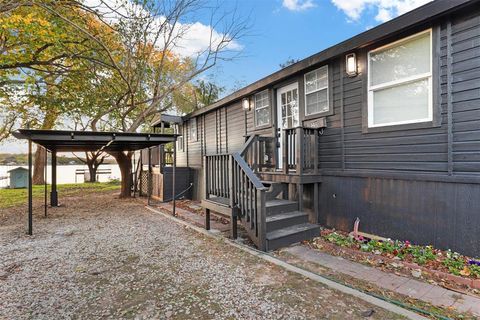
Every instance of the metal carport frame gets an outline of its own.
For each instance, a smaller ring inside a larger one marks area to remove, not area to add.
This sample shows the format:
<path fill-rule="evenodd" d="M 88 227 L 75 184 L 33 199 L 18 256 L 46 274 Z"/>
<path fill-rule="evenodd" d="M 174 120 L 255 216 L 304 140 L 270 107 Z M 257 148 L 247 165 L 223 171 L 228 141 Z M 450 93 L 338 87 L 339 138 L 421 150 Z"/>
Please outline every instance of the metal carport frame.
<path fill-rule="evenodd" d="M 18 139 L 24 139 L 28 140 L 28 169 L 29 173 L 28 186 L 28 234 L 33 235 L 33 209 L 32 186 L 32 142 L 43 147 L 52 153 L 52 184 L 50 198 L 51 206 L 58 206 L 58 202 L 56 174 L 56 156 L 58 152 L 113 151 L 137 151 L 142 149 L 146 149 L 168 143 L 173 142 L 174 157 L 173 168 L 173 183 L 175 183 L 176 155 L 176 144 L 177 134 L 109 132 L 76 131 L 58 130 L 42 130 L 20 129 L 12 134 Z M 175 209 L 175 188 L 173 188 L 173 206 Z M 148 189 L 148 193 L 152 192 Z"/>

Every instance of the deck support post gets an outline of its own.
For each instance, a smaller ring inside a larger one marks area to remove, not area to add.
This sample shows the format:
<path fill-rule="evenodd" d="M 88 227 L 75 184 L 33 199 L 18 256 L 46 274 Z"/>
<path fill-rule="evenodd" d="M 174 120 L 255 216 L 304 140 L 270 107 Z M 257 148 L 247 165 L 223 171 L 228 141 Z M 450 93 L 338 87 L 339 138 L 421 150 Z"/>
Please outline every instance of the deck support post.
<path fill-rule="evenodd" d="M 57 182 L 57 154 L 55 150 L 53 150 L 51 154 L 51 186 L 50 199 L 50 203 L 51 207 L 58 207 L 58 203 Z"/>
<path fill-rule="evenodd" d="M 205 209 L 205 228 L 206 230 L 210 230 L 210 209 L 206 208 Z"/>
<path fill-rule="evenodd" d="M 31 235 L 33 234 L 33 208 L 32 179 L 32 142 L 29 138 L 28 143 L 28 234 Z"/>
<path fill-rule="evenodd" d="M 298 209 L 299 211 L 303 211 L 303 206 L 304 208 L 303 201 L 303 195 L 304 185 L 302 183 L 298 183 L 297 186 L 297 199 L 299 208 Z"/>
<path fill-rule="evenodd" d="M 238 216 L 236 207 L 232 209 L 232 214 L 230 222 L 231 239 L 236 240 L 238 236 L 237 227 Z"/>
<path fill-rule="evenodd" d="M 315 224 L 318 223 L 319 213 L 320 208 L 319 207 L 319 183 L 314 183 L 314 197 L 313 195 L 314 203 L 314 216 L 311 222 Z"/>

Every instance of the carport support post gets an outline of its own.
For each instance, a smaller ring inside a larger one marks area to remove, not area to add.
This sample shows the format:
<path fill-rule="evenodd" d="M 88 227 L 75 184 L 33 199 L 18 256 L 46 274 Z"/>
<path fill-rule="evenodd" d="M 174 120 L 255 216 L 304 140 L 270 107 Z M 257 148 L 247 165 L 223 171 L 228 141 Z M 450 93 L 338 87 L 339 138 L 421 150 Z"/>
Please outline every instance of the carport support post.
<path fill-rule="evenodd" d="M 46 218 L 47 216 L 47 177 L 48 159 L 48 151 L 45 147 L 45 158 L 44 177 L 44 214 Z"/>
<path fill-rule="evenodd" d="M 176 179 L 176 140 L 177 138 L 175 136 L 175 140 L 173 143 L 173 159 L 172 178 L 172 189 L 173 209 L 173 216 L 176 216 L 176 189 L 175 191 L 176 185 L 175 183 Z"/>
<path fill-rule="evenodd" d="M 51 156 L 51 184 L 50 203 L 51 207 L 57 207 L 58 205 L 57 183 L 57 156 L 56 151 L 52 151 Z"/>
<path fill-rule="evenodd" d="M 28 234 L 31 235 L 33 234 L 33 207 L 32 180 L 32 142 L 29 138 L 28 143 Z"/>
<path fill-rule="evenodd" d="M 149 146 L 148 151 L 148 171 L 147 190 L 147 204 L 150 205 L 151 200 L 152 182 L 152 177 L 151 158 L 151 150 Z"/>

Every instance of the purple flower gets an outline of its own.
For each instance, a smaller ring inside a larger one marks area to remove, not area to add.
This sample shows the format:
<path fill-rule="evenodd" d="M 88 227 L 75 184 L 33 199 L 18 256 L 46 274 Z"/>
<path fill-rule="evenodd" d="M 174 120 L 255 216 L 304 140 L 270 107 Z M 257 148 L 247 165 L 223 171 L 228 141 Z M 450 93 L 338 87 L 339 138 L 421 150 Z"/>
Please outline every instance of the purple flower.
<path fill-rule="evenodd" d="M 480 266 L 480 261 L 474 260 L 475 259 L 471 259 L 468 261 L 469 265 L 473 265 Z"/>

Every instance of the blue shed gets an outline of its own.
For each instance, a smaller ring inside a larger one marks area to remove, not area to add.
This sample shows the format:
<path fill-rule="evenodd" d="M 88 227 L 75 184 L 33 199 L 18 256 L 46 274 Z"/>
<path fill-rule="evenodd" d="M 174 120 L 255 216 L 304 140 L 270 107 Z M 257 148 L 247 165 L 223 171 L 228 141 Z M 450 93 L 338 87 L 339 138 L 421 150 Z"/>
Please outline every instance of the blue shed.
<path fill-rule="evenodd" d="M 28 184 L 28 169 L 22 167 L 18 167 L 7 171 L 10 175 L 10 185 L 9 183 L 10 188 L 27 188 Z"/>

